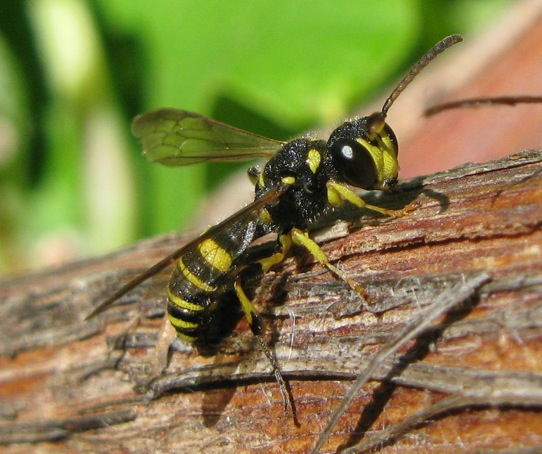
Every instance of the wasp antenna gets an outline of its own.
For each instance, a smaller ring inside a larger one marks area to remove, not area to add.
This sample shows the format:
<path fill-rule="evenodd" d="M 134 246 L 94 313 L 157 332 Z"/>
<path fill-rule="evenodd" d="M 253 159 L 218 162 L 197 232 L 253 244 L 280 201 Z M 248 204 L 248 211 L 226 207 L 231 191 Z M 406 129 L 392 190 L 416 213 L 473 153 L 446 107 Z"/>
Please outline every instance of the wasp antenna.
<path fill-rule="evenodd" d="M 437 105 L 427 109 L 424 113 L 425 116 L 435 115 L 444 111 L 459 108 L 466 108 L 493 105 L 499 105 L 514 106 L 518 104 L 538 104 L 542 103 L 542 96 L 530 96 L 515 96 L 487 97 L 466 99 L 454 101 Z"/>
<path fill-rule="evenodd" d="M 412 81 L 421 71 L 424 68 L 441 53 L 453 45 L 462 41 L 463 39 L 461 35 L 457 34 L 453 34 L 441 40 L 426 53 L 412 68 L 399 83 L 387 99 L 384 104 L 381 112 L 384 117 L 386 116 L 389 109 L 397 98 Z"/>

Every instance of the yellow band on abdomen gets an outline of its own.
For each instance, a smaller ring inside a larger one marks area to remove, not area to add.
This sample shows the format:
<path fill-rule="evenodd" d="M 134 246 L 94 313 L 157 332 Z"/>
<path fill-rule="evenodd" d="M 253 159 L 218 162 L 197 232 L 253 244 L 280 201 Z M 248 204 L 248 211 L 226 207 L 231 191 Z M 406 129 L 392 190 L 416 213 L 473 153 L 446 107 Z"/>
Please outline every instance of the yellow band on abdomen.
<path fill-rule="evenodd" d="M 208 264 L 213 267 L 224 273 L 230 270 L 232 263 L 231 255 L 223 248 L 219 245 L 213 239 L 209 238 L 200 243 L 198 246 L 198 249 L 201 255 Z"/>
<path fill-rule="evenodd" d="M 187 268 L 182 261 L 182 258 L 178 262 L 178 266 L 179 270 L 184 277 L 192 284 L 196 287 L 206 292 L 214 292 L 215 288 L 208 284 L 204 282 L 200 279 Z"/>

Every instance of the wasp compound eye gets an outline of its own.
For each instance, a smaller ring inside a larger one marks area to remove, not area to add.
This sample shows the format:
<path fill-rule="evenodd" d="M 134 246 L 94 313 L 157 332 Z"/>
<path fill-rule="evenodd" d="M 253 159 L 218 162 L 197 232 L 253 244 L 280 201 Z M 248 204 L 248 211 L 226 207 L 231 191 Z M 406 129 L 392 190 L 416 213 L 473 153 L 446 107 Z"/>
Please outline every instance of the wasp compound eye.
<path fill-rule="evenodd" d="M 373 158 L 369 152 L 365 147 L 355 140 L 342 138 L 334 142 L 331 146 L 331 152 L 335 166 L 341 176 L 347 183 L 360 188 L 367 189 L 373 188 L 378 182 L 378 172 Z"/>

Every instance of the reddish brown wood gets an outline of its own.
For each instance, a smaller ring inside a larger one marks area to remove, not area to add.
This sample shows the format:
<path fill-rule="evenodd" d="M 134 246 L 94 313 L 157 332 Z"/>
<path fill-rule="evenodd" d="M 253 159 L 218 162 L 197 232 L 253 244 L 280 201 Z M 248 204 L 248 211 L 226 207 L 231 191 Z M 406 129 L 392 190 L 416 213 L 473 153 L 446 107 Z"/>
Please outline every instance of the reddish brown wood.
<path fill-rule="evenodd" d="M 465 162 L 483 162 L 500 158 L 524 149 L 537 148 L 542 144 L 542 105 L 496 106 L 452 110 L 426 119 L 421 113 L 423 108 L 453 100 L 477 97 L 493 97 L 501 95 L 542 95 L 541 61 L 542 57 L 542 4 L 535 2 L 518 3 L 518 11 L 511 10 L 489 31 L 478 37 L 467 36 L 464 41 L 443 57 L 447 60 L 441 71 L 438 67 L 428 77 L 431 81 L 417 80 L 416 85 L 422 93 L 416 106 L 418 110 L 411 112 L 411 129 L 406 131 L 396 128 L 401 139 L 401 172 L 405 178 L 447 169 Z M 401 124 L 401 115 L 408 115 L 404 108 L 409 108 L 401 99 L 389 120 L 393 126 L 395 118 Z M 510 30 L 521 26 L 526 19 L 521 15 L 522 11 L 530 16 L 530 22 L 521 31 L 511 36 Z M 465 82 L 453 87 L 456 78 L 465 77 Z M 499 49 L 491 54 L 490 47 Z"/>
<path fill-rule="evenodd" d="M 325 452 L 363 441 L 369 450 L 384 446 L 390 451 L 448 452 L 537 447 L 542 440 L 542 253 L 542 153 L 537 151 L 490 163 L 470 166 L 407 183 L 400 193 L 372 201 L 394 208 L 413 202 L 414 209 L 404 218 L 390 220 L 353 212 L 350 235 L 340 238 L 328 234 L 323 250 L 363 284 L 372 299 L 369 304 L 308 259 L 289 259 L 255 288 L 256 299 L 274 339 L 273 349 L 290 384 L 299 424 L 284 415 L 280 391 L 269 373 L 269 365 L 243 320 L 212 354 L 200 355 L 184 344 L 176 344 L 168 370 L 145 392 L 146 370 L 161 323 L 167 271 L 141 286 L 101 316 L 85 323 L 82 319 L 114 289 L 182 245 L 184 237 L 170 236 L 150 240 L 118 253 L 0 282 L 0 443 L 3 451 L 108 452 L 128 451 L 157 452 L 308 452 L 357 374 L 400 328 L 422 308 L 470 289 L 471 301 L 457 301 L 458 310 L 434 323 L 433 337 L 426 334 L 384 362 L 333 430 Z M 390 122 L 400 137 L 402 169 L 411 175 L 426 173 L 430 155 L 437 157 L 442 169 L 454 163 L 486 159 L 485 150 L 505 145 L 499 156 L 541 144 L 538 107 L 487 109 L 451 112 L 421 124 L 407 101 L 410 91 L 425 86 L 422 77 L 405 92 L 390 113 Z M 460 88 L 434 103 L 460 97 L 505 94 L 540 94 L 540 24 L 531 27 L 482 71 L 473 89 Z M 402 117 L 420 123 L 418 132 L 400 131 Z M 474 284 L 485 272 L 491 278 L 480 287 Z M 513 135 L 526 142 L 511 142 Z"/>
<path fill-rule="evenodd" d="M 154 354 L 153 346 L 162 320 L 151 316 L 162 310 L 167 272 L 144 284 L 115 307 L 87 323 L 82 320 L 107 293 L 178 246 L 181 238 L 161 237 L 113 255 L 3 282 L 0 286 L 1 333 L 0 384 L 1 407 L 0 440 L 4 450 L 17 453 L 35 449 L 76 452 L 146 451 L 267 452 L 308 452 L 354 377 L 381 347 L 417 310 L 458 293 L 484 271 L 489 274 L 489 282 L 472 288 L 472 301 L 457 301 L 458 310 L 435 324 L 434 337 L 425 335 L 384 362 L 333 431 L 325 451 L 381 435 L 392 450 L 430 451 L 475 450 L 537 446 L 542 436 L 542 368 L 539 360 L 542 347 L 542 153 L 533 152 L 482 165 L 472 165 L 402 185 L 402 193 L 385 196 L 379 203 L 394 208 L 413 202 L 413 211 L 403 218 L 390 220 L 357 213 L 350 235 L 326 241 L 323 250 L 365 286 L 372 300 L 364 304 L 356 294 L 308 260 L 288 259 L 282 267 L 264 277 L 255 297 L 275 338 L 273 348 L 292 389 L 299 426 L 284 414 L 280 392 L 269 374 L 269 366 L 243 320 L 222 342 L 214 355 L 202 356 L 179 342 L 166 372 L 143 394 L 134 389 L 146 380 L 145 367 Z M 436 411 L 428 423 L 413 414 L 445 399 L 458 399 L 451 414 Z M 399 367 L 399 356 L 411 356 Z M 411 418 L 405 429 L 396 424 Z"/>

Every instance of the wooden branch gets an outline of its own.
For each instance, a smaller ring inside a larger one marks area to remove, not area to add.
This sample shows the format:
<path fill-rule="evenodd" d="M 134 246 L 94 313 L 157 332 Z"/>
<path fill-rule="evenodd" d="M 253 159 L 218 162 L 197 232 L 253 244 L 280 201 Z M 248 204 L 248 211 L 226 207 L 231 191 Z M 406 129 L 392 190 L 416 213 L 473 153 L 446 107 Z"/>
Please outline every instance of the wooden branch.
<path fill-rule="evenodd" d="M 143 284 L 98 318 L 84 322 L 84 317 L 110 292 L 182 244 L 184 238 L 168 236 L 146 241 L 121 252 L 42 273 L 23 276 L 0 283 L 0 392 L 2 396 L 0 443 L 11 450 L 46 449 L 76 452 L 148 451 L 171 452 L 308 452 L 354 379 L 393 335 L 421 311 L 444 300 L 454 302 L 454 309 L 395 354 L 379 363 L 369 382 L 333 430 L 325 452 L 363 441 L 363 448 L 478 450 L 538 446 L 542 435 L 542 252 L 542 151 L 530 151 L 486 164 L 470 164 L 445 172 L 403 183 L 399 193 L 367 197 L 373 202 L 393 209 L 413 202 L 414 210 L 399 220 L 356 212 L 348 235 L 337 238 L 335 230 L 327 233 L 323 249 L 367 289 L 371 301 L 363 301 L 340 281 L 306 259 L 292 258 L 265 276 L 255 290 L 255 301 L 265 315 L 272 347 L 292 390 L 298 424 L 284 414 L 282 396 L 270 373 L 268 362 L 243 319 L 212 351 L 198 354 L 180 341 L 175 343 L 168 369 L 142 392 L 164 311 L 166 272 Z M 232 311 L 226 318 L 238 320 Z"/>

